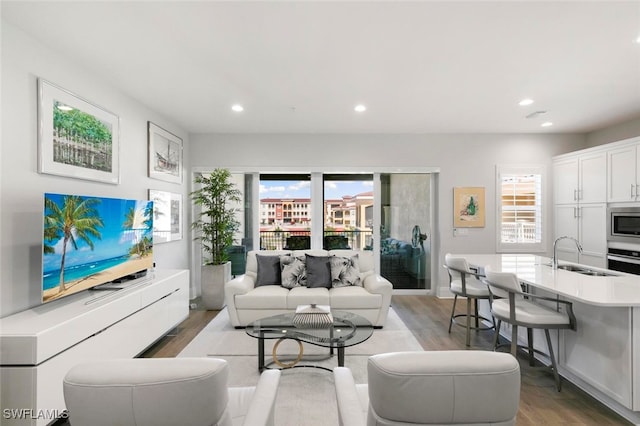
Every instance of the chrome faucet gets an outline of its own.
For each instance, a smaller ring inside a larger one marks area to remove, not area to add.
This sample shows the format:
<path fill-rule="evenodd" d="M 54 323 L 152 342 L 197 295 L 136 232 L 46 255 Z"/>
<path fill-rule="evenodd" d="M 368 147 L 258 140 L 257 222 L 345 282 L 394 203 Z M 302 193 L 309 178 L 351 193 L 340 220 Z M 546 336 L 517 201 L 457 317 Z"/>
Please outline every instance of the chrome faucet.
<path fill-rule="evenodd" d="M 556 238 L 554 242 L 553 249 L 552 268 L 554 269 L 558 269 L 557 245 L 558 241 L 565 239 L 569 239 L 575 242 L 576 245 L 579 253 L 583 253 L 583 249 L 580 243 L 575 238 L 568 236 L 563 236 Z"/>

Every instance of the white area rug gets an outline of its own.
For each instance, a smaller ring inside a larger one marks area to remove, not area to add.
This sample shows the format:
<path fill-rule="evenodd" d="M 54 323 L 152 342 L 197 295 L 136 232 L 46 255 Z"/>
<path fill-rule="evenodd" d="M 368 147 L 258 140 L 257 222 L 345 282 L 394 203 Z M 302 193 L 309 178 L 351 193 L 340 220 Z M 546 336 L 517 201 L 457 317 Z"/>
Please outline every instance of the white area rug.
<path fill-rule="evenodd" d="M 338 426 L 337 407 L 332 373 L 321 369 L 309 368 L 295 368 L 282 371 L 275 414 L 275 423 L 279 426 Z M 243 329 L 238 330 L 230 326 L 226 309 L 218 314 L 193 340 L 178 356 L 183 357 L 194 357 L 209 356 L 228 360 L 230 368 L 230 386 L 250 386 L 256 384 L 259 376 L 257 359 L 258 343 L 257 339 L 248 336 Z M 370 339 L 358 345 L 345 348 L 345 366 L 351 368 L 357 383 L 366 383 L 366 368 L 367 358 L 373 354 L 398 351 L 422 351 L 421 346 L 394 311 L 390 309 L 386 325 L 383 329 L 376 329 Z M 319 365 L 329 368 L 337 367 L 337 355 L 327 359 L 328 349 L 304 343 L 305 357 L 301 363 Z M 278 347 L 278 358 L 282 361 L 292 358 L 298 351 L 298 344 L 292 341 L 285 341 Z M 270 356 L 275 340 L 270 340 L 265 343 L 266 363 L 271 360 Z"/>

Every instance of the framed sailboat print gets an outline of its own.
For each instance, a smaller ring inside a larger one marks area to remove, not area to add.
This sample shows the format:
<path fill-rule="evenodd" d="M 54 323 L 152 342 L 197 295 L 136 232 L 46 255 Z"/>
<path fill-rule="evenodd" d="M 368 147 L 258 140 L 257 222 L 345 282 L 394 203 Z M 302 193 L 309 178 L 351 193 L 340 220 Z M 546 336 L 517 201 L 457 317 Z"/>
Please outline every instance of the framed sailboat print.
<path fill-rule="evenodd" d="M 183 167 L 183 143 L 182 139 L 151 122 L 148 122 L 148 169 L 149 177 L 174 183 L 182 183 Z"/>

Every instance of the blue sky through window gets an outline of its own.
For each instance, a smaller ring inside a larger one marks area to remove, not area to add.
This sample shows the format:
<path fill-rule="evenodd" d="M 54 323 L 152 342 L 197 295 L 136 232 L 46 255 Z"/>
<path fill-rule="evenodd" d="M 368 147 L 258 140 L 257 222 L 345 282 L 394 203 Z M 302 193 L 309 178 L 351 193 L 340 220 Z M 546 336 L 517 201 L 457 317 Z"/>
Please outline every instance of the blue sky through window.
<path fill-rule="evenodd" d="M 310 181 L 260 181 L 260 198 L 310 198 Z M 353 196 L 361 193 L 373 191 L 373 181 L 327 181 L 325 184 L 325 199 L 339 199 L 346 195 Z"/>

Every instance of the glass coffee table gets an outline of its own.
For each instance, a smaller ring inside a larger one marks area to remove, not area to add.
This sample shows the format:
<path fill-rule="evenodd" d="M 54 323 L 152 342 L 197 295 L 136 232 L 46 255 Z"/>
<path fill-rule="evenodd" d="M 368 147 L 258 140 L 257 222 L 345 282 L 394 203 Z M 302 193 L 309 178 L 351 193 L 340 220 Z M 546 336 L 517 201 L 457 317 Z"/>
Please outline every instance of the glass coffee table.
<path fill-rule="evenodd" d="M 304 367 L 318 368 L 332 371 L 328 368 L 316 365 L 297 365 L 302 359 L 304 351 L 303 342 L 329 349 L 329 356 L 333 356 L 335 350 L 337 350 L 338 360 L 338 366 L 344 366 L 345 348 L 359 344 L 370 338 L 373 332 L 373 326 L 365 317 L 346 311 L 332 310 L 333 322 L 327 325 L 311 327 L 296 325 L 293 320 L 295 313 L 288 313 L 264 318 L 250 323 L 245 330 L 248 335 L 258 340 L 258 367 L 260 372 L 269 368 L 265 362 L 265 339 L 277 339 L 272 352 L 273 362 L 281 368 Z M 286 363 L 279 360 L 277 356 L 278 345 L 285 339 L 292 339 L 298 342 L 299 348 L 299 354 L 292 362 Z"/>

